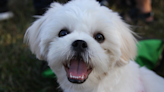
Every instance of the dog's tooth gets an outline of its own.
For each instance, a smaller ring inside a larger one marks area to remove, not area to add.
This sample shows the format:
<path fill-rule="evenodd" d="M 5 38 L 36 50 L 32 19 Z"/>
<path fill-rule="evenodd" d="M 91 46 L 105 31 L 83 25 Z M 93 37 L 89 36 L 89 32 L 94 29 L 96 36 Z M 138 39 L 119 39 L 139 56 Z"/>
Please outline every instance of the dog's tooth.
<path fill-rule="evenodd" d="M 70 68 L 70 63 L 67 63 L 68 68 Z"/>
<path fill-rule="evenodd" d="M 72 77 L 71 72 L 70 74 L 71 79 Z"/>
<path fill-rule="evenodd" d="M 69 76 L 70 76 L 70 78 L 80 79 L 78 78 L 84 79 L 84 75 L 80 76 L 75 76 L 71 75 L 71 72 Z"/>
<path fill-rule="evenodd" d="M 84 75 L 83 74 L 82 79 L 84 79 Z"/>

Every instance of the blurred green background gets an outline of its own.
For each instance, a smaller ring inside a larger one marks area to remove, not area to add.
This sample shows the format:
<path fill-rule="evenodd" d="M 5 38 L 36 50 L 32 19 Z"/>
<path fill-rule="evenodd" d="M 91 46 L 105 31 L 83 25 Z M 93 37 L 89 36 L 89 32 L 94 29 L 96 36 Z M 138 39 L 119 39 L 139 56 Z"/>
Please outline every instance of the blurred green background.
<path fill-rule="evenodd" d="M 0 21 L 0 92 L 50 92 L 53 90 L 54 92 L 58 92 L 61 90 L 56 87 L 58 86 L 55 79 L 42 78 L 41 74 L 41 67 L 44 61 L 40 61 L 36 59 L 34 55 L 33 56 L 29 49 L 23 42 L 23 38 L 26 30 L 31 24 L 35 19 L 32 17 L 35 13 L 32 0 L 9 0 L 9 7 L 14 14 L 14 18 L 8 20 L 2 21 Z M 147 38 L 157 38 L 164 39 L 164 0 L 153 0 L 152 7 L 153 7 L 154 17 L 154 22 L 152 23 L 147 23 L 143 21 L 139 21 L 136 23 L 131 23 L 135 32 L 142 37 Z M 118 12 L 124 11 L 114 4 L 111 4 L 109 7 L 115 11 L 120 11 Z M 161 73 L 160 75 L 164 75 L 164 72 L 163 74 Z"/>

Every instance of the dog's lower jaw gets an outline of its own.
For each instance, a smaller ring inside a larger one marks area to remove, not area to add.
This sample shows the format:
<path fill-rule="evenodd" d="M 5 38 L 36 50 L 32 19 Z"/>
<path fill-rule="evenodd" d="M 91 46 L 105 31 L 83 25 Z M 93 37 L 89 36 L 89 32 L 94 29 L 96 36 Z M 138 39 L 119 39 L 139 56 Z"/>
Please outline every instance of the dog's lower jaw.
<path fill-rule="evenodd" d="M 81 83 L 83 84 L 79 84 L 67 83 L 70 85 L 65 86 L 64 84 L 62 87 L 64 90 L 64 92 L 145 92 L 140 75 L 138 67 L 138 65 L 134 63 L 130 63 L 132 64 L 129 64 L 119 68 L 117 68 L 109 72 L 108 73 L 101 76 L 100 75 L 100 79 L 97 79 L 95 82 L 92 78 L 92 72 L 89 77 L 86 81 L 87 82 Z M 67 82 L 69 82 L 68 80 Z"/>

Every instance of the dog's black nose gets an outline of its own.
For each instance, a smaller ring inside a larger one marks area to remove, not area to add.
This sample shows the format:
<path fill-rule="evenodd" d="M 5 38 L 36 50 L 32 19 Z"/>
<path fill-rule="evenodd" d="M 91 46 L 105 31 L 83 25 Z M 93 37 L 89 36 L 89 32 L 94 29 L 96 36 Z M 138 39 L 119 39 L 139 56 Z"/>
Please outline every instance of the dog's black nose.
<path fill-rule="evenodd" d="M 87 47 L 87 43 L 85 41 L 81 40 L 77 40 L 72 43 L 73 50 L 78 51 L 76 52 L 81 52 L 85 51 L 85 50 Z"/>

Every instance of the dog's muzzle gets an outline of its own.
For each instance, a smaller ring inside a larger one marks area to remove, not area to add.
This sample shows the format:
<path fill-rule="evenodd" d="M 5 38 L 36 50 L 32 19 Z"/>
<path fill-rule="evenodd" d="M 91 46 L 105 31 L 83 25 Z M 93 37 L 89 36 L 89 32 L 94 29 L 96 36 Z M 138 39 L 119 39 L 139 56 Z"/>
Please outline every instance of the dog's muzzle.
<path fill-rule="evenodd" d="M 86 51 L 88 47 L 86 42 L 82 40 L 77 40 L 73 42 L 72 45 L 72 49 L 74 50 L 75 54 L 75 56 L 70 60 L 65 62 L 64 66 L 67 74 L 68 80 L 73 83 L 81 84 L 81 83 L 85 82 L 85 81 L 88 77 L 88 76 L 91 72 L 92 71 L 92 67 L 84 61 L 84 60 L 81 55 L 81 53 L 85 53 L 85 51 Z"/>

